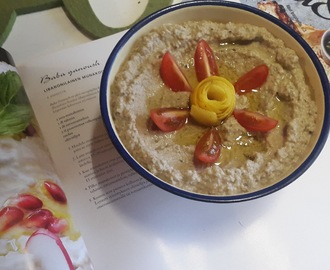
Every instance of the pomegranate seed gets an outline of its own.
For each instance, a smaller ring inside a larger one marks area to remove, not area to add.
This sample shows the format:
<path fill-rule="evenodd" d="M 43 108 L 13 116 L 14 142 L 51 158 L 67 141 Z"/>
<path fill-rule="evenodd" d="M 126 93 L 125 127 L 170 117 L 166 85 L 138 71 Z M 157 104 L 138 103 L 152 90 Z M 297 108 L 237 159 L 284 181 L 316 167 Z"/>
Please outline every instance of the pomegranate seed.
<path fill-rule="evenodd" d="M 52 212 L 46 209 L 38 209 L 34 211 L 29 215 L 23 221 L 24 226 L 28 228 L 47 228 L 53 216 Z"/>
<path fill-rule="evenodd" d="M 58 234 L 63 233 L 68 227 L 69 226 L 67 220 L 59 218 L 54 217 L 52 218 L 51 218 L 50 222 L 47 228 L 47 229 L 53 233 Z"/>
<path fill-rule="evenodd" d="M 0 212 L 0 232 L 2 232 L 8 229 L 18 223 L 23 219 L 24 214 L 22 210 L 16 207 L 11 206 L 7 206 L 7 207 L 2 208 Z"/>
<path fill-rule="evenodd" d="M 41 208 L 43 205 L 42 201 L 38 198 L 33 195 L 27 194 L 20 194 L 20 195 L 12 200 L 11 203 L 17 205 L 17 206 L 26 210 L 33 210 Z"/>
<path fill-rule="evenodd" d="M 46 189 L 55 201 L 65 204 L 67 201 L 67 199 L 64 192 L 56 183 L 50 181 L 46 181 L 45 180 L 44 185 Z"/>

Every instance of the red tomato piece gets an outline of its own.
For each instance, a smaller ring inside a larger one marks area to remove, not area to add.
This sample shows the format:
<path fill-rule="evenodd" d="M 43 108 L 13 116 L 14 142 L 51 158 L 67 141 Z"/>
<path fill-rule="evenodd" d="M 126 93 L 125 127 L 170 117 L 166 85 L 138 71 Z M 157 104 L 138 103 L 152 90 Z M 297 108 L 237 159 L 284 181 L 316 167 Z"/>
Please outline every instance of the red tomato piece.
<path fill-rule="evenodd" d="M 234 84 L 235 89 L 237 94 L 241 95 L 247 93 L 251 92 L 252 90 L 260 87 L 264 84 L 267 79 L 269 71 L 268 66 L 264 64 L 263 64 L 254 68 L 239 78 Z"/>
<path fill-rule="evenodd" d="M 220 155 L 221 151 L 221 139 L 217 131 L 213 128 L 211 128 L 201 137 L 197 143 L 195 150 L 194 155 L 195 158 L 203 163 L 213 163 L 217 161 Z"/>
<path fill-rule="evenodd" d="M 278 123 L 278 121 L 274 119 L 259 113 L 255 112 L 248 111 L 243 109 L 235 109 L 233 113 L 234 116 L 240 125 L 244 127 L 246 130 L 251 131 L 267 132 L 276 127 Z"/>
<path fill-rule="evenodd" d="M 160 75 L 164 83 L 175 92 L 184 91 L 192 91 L 192 89 L 187 79 L 175 60 L 173 56 L 168 52 L 166 52 L 163 57 L 162 60 L 160 68 Z"/>
<path fill-rule="evenodd" d="M 213 51 L 205 40 L 202 39 L 198 42 L 194 57 L 195 65 L 195 70 L 198 81 L 201 81 L 206 78 L 210 76 L 218 76 L 219 74 L 217 65 L 215 57 Z"/>
<path fill-rule="evenodd" d="M 177 130 L 183 127 L 186 123 L 188 119 L 189 115 L 189 111 L 188 109 L 176 108 L 155 108 L 157 109 L 152 109 L 150 112 L 150 116 L 153 121 L 159 129 L 165 132 L 169 132 Z"/>

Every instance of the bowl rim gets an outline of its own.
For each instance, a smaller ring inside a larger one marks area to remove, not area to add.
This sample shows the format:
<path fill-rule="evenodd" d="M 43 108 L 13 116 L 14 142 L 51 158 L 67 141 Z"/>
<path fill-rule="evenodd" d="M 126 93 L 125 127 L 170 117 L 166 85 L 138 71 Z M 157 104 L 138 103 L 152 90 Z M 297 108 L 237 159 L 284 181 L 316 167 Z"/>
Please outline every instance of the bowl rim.
<path fill-rule="evenodd" d="M 270 21 L 280 27 L 291 35 L 304 49 L 309 56 L 319 74 L 321 84 L 323 89 L 325 106 L 330 103 L 330 85 L 329 80 L 321 63 L 312 49 L 306 41 L 296 32 L 275 17 L 263 11 L 249 5 L 234 2 L 222 1 L 202 1 L 194 1 L 182 2 L 165 8 L 155 12 L 144 18 L 129 29 L 117 43 L 111 53 L 105 65 L 101 80 L 99 100 L 100 104 L 102 118 L 108 134 L 115 148 L 130 167 L 147 180 L 157 186 L 173 194 L 186 198 L 198 201 L 221 203 L 229 203 L 247 201 L 265 196 L 273 193 L 283 188 L 293 182 L 299 177 L 312 165 L 319 155 L 323 148 L 328 138 L 330 126 L 330 115 L 329 110 L 324 110 L 324 117 L 319 137 L 309 156 L 304 160 L 294 172 L 280 181 L 264 188 L 253 192 L 231 195 L 209 195 L 189 192 L 169 184 L 155 176 L 145 169 L 130 155 L 116 135 L 115 129 L 110 122 L 108 100 L 108 81 L 113 62 L 121 49 L 129 39 L 133 35 L 141 28 L 160 16 L 176 10 L 188 7 L 203 6 L 217 6 L 232 7 L 253 13 Z"/>

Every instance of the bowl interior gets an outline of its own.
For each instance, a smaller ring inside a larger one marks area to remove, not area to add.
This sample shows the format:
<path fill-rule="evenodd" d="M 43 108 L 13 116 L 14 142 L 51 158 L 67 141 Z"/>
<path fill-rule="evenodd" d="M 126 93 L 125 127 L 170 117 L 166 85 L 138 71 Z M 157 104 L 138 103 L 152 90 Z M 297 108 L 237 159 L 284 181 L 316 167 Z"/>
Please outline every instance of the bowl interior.
<path fill-rule="evenodd" d="M 308 147 L 304 150 L 306 151 L 298 165 L 292 169 L 293 174 L 280 182 L 267 187 L 261 192 L 258 191 L 251 194 L 240 194 L 236 196 L 205 196 L 200 193 L 197 197 L 198 200 L 214 201 L 233 201 L 249 199 L 265 195 L 279 189 L 293 181 L 303 173 L 311 164 L 317 156 L 326 140 L 325 138 L 319 139 L 322 132 L 325 137 L 327 137 L 328 126 L 324 126 L 324 117 L 329 118 L 325 108 L 325 102 L 329 99 L 328 95 L 329 89 L 324 89 L 326 83 L 324 78 L 319 76 L 320 71 L 325 74 L 315 55 L 309 46 L 292 30 L 284 26 L 278 21 L 270 15 L 244 5 L 233 3 L 199 3 L 198 1 L 194 4 L 180 4 L 163 10 L 150 16 L 133 27 L 126 34 L 119 42 L 111 54 L 107 63 L 103 76 L 101 86 L 101 109 L 105 123 L 111 138 L 115 145 L 121 145 L 120 140 L 117 135 L 108 104 L 110 104 L 110 87 L 120 67 L 133 47 L 137 39 L 152 29 L 167 23 L 178 23 L 189 20 L 209 20 L 219 22 L 229 22 L 253 24 L 254 25 L 264 27 L 276 37 L 284 41 L 286 46 L 295 50 L 299 57 L 307 79 L 312 88 L 318 111 L 318 120 L 316 128 Z M 174 187 L 170 187 L 160 179 L 156 184 L 175 193 L 196 199 L 195 195 L 178 190 Z M 123 155 L 127 157 L 126 161 L 135 162 L 128 152 L 121 146 L 118 150 Z M 140 168 L 138 164 L 133 164 L 136 170 L 148 179 L 149 173 Z"/>

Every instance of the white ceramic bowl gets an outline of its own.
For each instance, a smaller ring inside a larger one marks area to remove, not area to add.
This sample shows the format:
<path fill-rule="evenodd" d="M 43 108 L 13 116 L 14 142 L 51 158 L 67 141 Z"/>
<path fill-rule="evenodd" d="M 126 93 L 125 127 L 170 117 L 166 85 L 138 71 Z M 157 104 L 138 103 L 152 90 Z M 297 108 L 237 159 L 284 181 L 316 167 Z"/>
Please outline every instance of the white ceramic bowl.
<path fill-rule="evenodd" d="M 235 202 L 248 200 L 264 196 L 274 192 L 284 187 L 295 180 L 305 172 L 315 160 L 324 146 L 328 136 L 330 120 L 329 113 L 329 83 L 323 68 L 313 51 L 303 39 L 295 32 L 282 23 L 274 17 L 259 10 L 246 5 L 231 2 L 205 1 L 194 1 L 192 2 L 186 2 L 166 8 L 149 16 L 131 28 L 118 43 L 110 55 L 105 67 L 102 77 L 100 93 L 100 102 L 102 117 L 110 138 L 118 151 L 130 166 L 146 179 L 158 186 L 172 193 L 191 199 L 210 202 Z M 300 59 L 309 81 L 314 91 L 315 100 L 317 104 L 318 116 L 316 128 L 309 145 L 305 151 L 305 155 L 301 160 L 298 166 L 292 168 L 291 174 L 273 184 L 262 189 L 250 193 L 226 196 L 222 195 L 212 195 L 198 194 L 177 188 L 160 179 L 152 174 L 137 162 L 123 145 L 117 133 L 111 114 L 110 99 L 111 99 L 109 89 L 121 65 L 132 48 L 136 40 L 153 28 L 169 22 L 174 23 L 178 23 L 190 20 L 206 20 L 212 21 L 246 23 L 264 27 L 275 36 L 283 40 L 287 46 L 295 50 Z"/>

